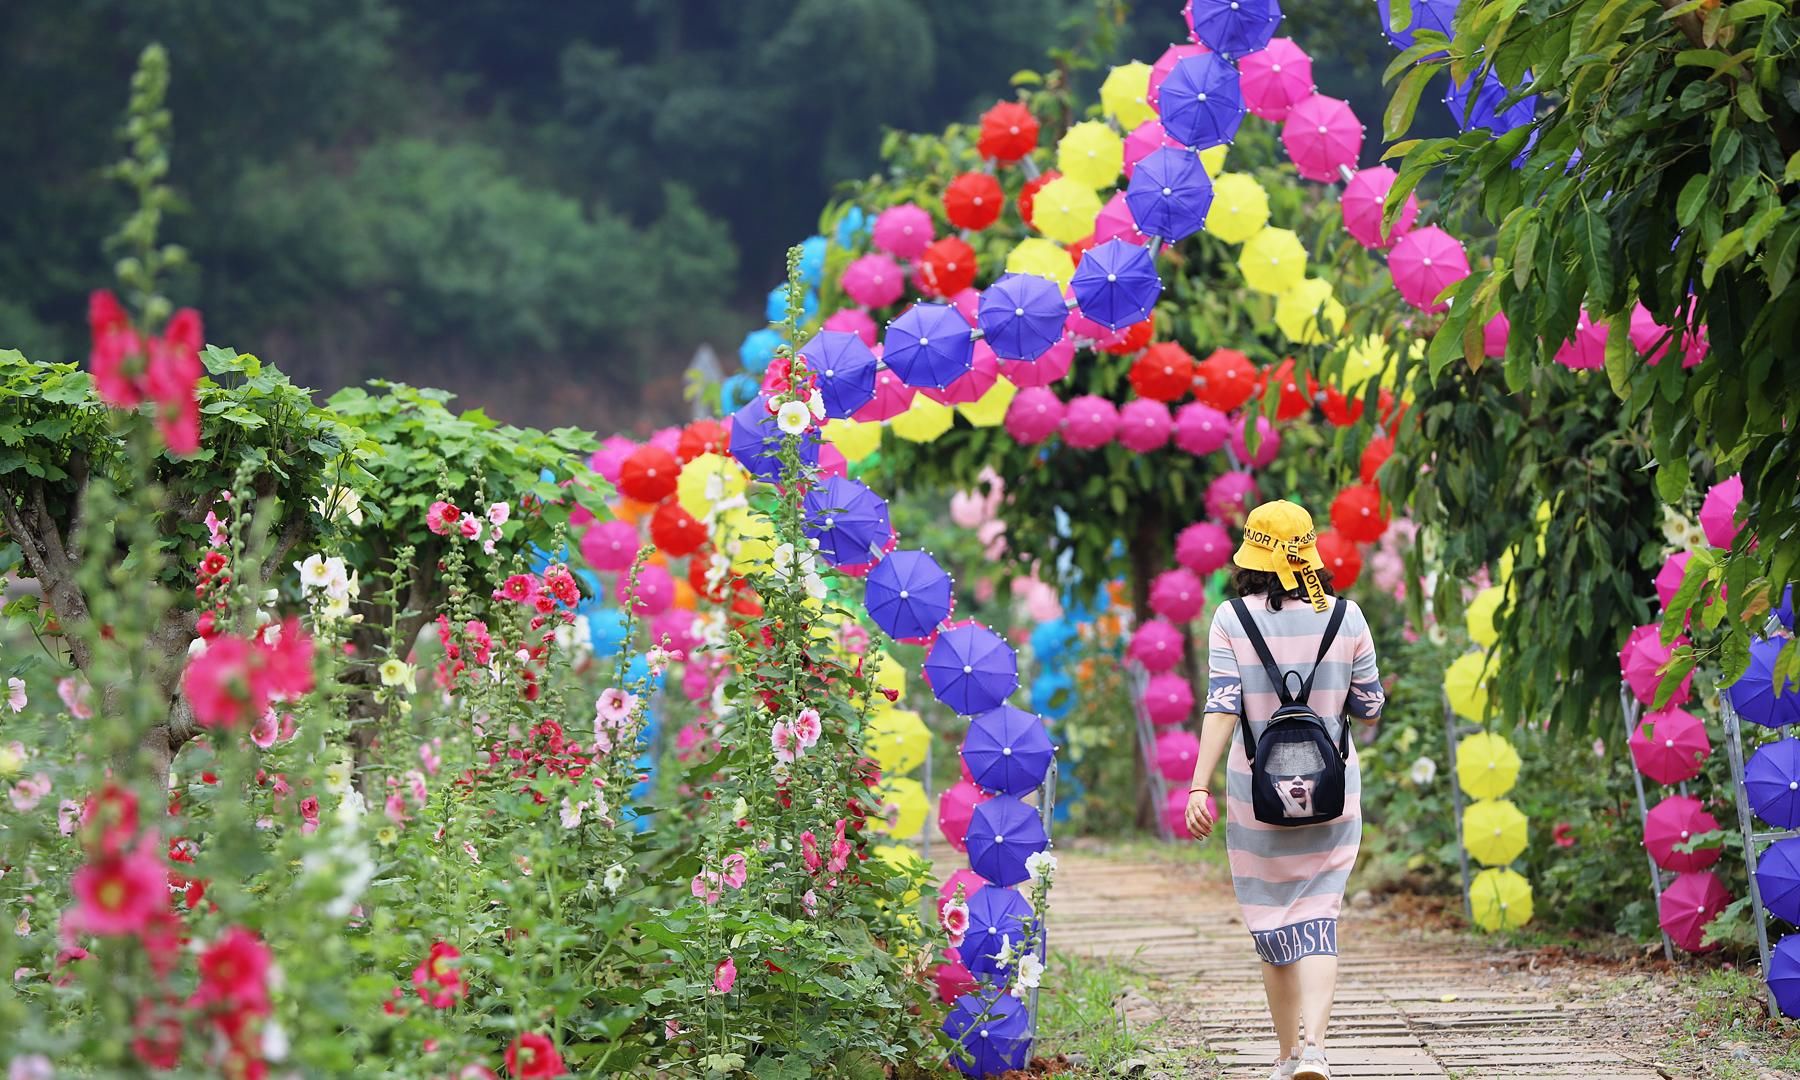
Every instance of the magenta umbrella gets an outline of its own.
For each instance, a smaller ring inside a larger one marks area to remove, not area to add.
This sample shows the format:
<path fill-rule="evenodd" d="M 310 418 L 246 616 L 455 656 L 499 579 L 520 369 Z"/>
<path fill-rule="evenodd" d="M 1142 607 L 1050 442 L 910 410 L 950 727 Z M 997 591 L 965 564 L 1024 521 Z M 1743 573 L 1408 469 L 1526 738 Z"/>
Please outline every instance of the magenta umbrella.
<path fill-rule="evenodd" d="M 1185 623 L 1193 621 L 1205 610 L 1205 599 L 1204 585 L 1196 574 L 1183 566 L 1159 573 L 1152 583 L 1149 596 L 1150 607 L 1158 615 L 1174 623 Z"/>
<path fill-rule="evenodd" d="M 1497 313 L 1483 326 L 1483 351 L 1486 358 L 1495 359 L 1504 357 L 1510 332 L 1510 321 L 1504 313 Z"/>
<path fill-rule="evenodd" d="M 974 343 L 972 364 L 969 371 L 941 389 L 930 387 L 920 387 L 920 393 L 943 404 L 950 405 L 970 403 L 978 400 L 994 386 L 1000 377 L 999 363 L 992 349 L 985 341 L 978 340 Z"/>
<path fill-rule="evenodd" d="M 1288 112 L 1282 131 L 1282 141 L 1299 174 L 1306 179 L 1326 183 L 1338 181 L 1342 168 L 1354 169 L 1360 153 L 1364 134 L 1362 125 L 1346 101 L 1316 93 L 1293 105 Z"/>
<path fill-rule="evenodd" d="M 1264 468 L 1274 460 L 1280 449 L 1281 437 L 1266 416 L 1259 414 L 1254 417 L 1258 440 L 1258 444 L 1254 453 L 1249 450 L 1245 429 L 1249 418 L 1241 415 L 1232 421 L 1230 436 L 1231 445 L 1239 459 L 1256 468 Z"/>
<path fill-rule="evenodd" d="M 1419 208 L 1416 196 L 1409 194 L 1391 227 L 1384 233 L 1381 227 L 1386 198 L 1398 175 L 1387 166 L 1378 166 L 1357 172 L 1345 186 L 1340 202 L 1345 228 L 1360 243 L 1369 249 L 1386 250 L 1412 230 L 1418 216 Z"/>
<path fill-rule="evenodd" d="M 1162 402 L 1145 398 L 1135 398 L 1119 408 L 1116 436 L 1122 446 L 1136 453 L 1147 453 L 1161 448 L 1169 442 L 1172 426 L 1168 406 Z"/>
<path fill-rule="evenodd" d="M 1134 631 L 1126 651 L 1128 658 L 1136 660 L 1150 673 L 1159 674 L 1170 671 L 1181 659 L 1184 651 L 1184 636 L 1174 625 L 1162 619 L 1148 619 Z"/>
<path fill-rule="evenodd" d="M 1437 299 L 1444 290 L 1467 277 L 1470 271 L 1465 251 L 1460 243 L 1439 227 L 1427 226 L 1413 230 L 1396 242 L 1389 256 L 1389 269 L 1395 285 L 1404 300 L 1415 308 L 1428 313 L 1440 313 L 1448 310 L 1448 304 Z"/>
<path fill-rule="evenodd" d="M 1704 809 L 1699 800 L 1691 796 L 1673 795 L 1664 800 L 1646 814 L 1644 829 L 1644 844 L 1658 866 L 1666 870 L 1685 871 L 1703 870 L 1719 860 L 1722 852 L 1718 847 L 1698 849 L 1690 852 L 1675 851 L 1677 846 L 1686 844 L 1695 837 L 1719 830 L 1719 824 L 1716 818 Z"/>
<path fill-rule="evenodd" d="M 1210 51 L 1205 45 L 1195 44 L 1171 44 L 1152 66 L 1145 103 L 1160 113 L 1160 91 L 1162 84 L 1180 61 L 1189 57 L 1202 55 Z"/>
<path fill-rule="evenodd" d="M 900 259 L 910 261 L 918 259 L 934 239 L 934 224 L 929 213 L 915 204 L 909 202 L 882 211 L 876 219 L 872 233 L 873 245 Z"/>
<path fill-rule="evenodd" d="M 840 284 L 846 294 L 856 303 L 875 308 L 889 306 L 901 298 L 906 286 L 905 274 L 894 260 L 883 254 L 873 253 L 859 257 L 846 267 L 840 279 Z"/>
<path fill-rule="evenodd" d="M 1189 794 L 1184 788 L 1174 787 L 1167 792 L 1163 809 L 1163 820 L 1175 837 L 1182 839 L 1189 838 L 1185 822 L 1186 807 L 1189 799 Z M 1218 816 L 1217 803 L 1213 796 L 1207 795 L 1206 802 L 1209 812 L 1216 822 Z"/>
<path fill-rule="evenodd" d="M 1621 672 L 1634 695 L 1645 704 L 1654 704 L 1663 677 L 1659 672 L 1669 661 L 1675 648 L 1689 643 L 1685 636 L 1678 636 L 1670 646 L 1662 645 L 1659 624 L 1648 624 L 1636 628 L 1629 634 L 1620 654 Z M 1691 670 L 1669 700 L 1669 705 L 1680 705 L 1691 697 Z"/>
<path fill-rule="evenodd" d="M 1231 424 L 1225 414 L 1203 402 L 1190 402 L 1179 409 L 1175 418 L 1174 441 L 1179 448 L 1197 456 L 1212 453 L 1220 449 L 1231 436 Z"/>
<path fill-rule="evenodd" d="M 1606 322 L 1594 323 L 1584 308 L 1579 314 L 1575 333 L 1558 350 L 1554 358 L 1557 363 L 1574 370 L 1600 369 L 1604 367 L 1606 343 L 1610 326 Z"/>
<path fill-rule="evenodd" d="M 1170 781 L 1185 782 L 1191 780 L 1194 774 L 1195 762 L 1199 749 L 1199 739 L 1191 732 L 1179 729 L 1162 731 L 1157 735 L 1155 743 L 1155 757 L 1158 770 Z"/>
<path fill-rule="evenodd" d="M 1639 771 L 1656 782 L 1667 785 L 1679 784 L 1698 776 L 1712 749 L 1702 719 L 1676 707 L 1643 716 L 1629 741 L 1629 749 Z"/>
<path fill-rule="evenodd" d="M 889 420 L 907 411 L 916 393 L 915 388 L 907 385 L 891 370 L 883 367 L 876 373 L 874 398 L 855 414 L 854 420 L 865 422 L 880 422 Z"/>
<path fill-rule="evenodd" d="M 1707 349 L 1704 326 L 1698 333 L 1687 331 L 1678 335 L 1671 333 L 1670 329 L 1657 322 L 1648 309 L 1640 302 L 1634 306 L 1629 323 L 1629 335 L 1634 348 L 1642 354 L 1651 365 L 1657 365 L 1670 351 L 1676 338 L 1680 338 L 1683 349 L 1683 368 L 1696 366 L 1705 356 Z"/>
<path fill-rule="evenodd" d="M 1043 387 L 1030 387 L 1019 390 L 1010 404 L 1004 422 L 1007 432 L 1021 445 L 1034 445 L 1047 439 L 1061 427 L 1066 413 L 1066 407 L 1053 391 Z"/>
<path fill-rule="evenodd" d="M 1725 480 L 1715 484 L 1706 492 L 1698 518 L 1708 542 L 1716 548 L 1729 549 L 1742 525 L 1736 519 L 1738 510 L 1743 498 L 1743 483 L 1739 474 L 1734 474 Z"/>
<path fill-rule="evenodd" d="M 1289 38 L 1275 38 L 1262 50 L 1245 55 L 1239 60 L 1240 88 L 1246 108 L 1261 119 L 1275 123 L 1284 121 L 1293 107 L 1315 93 L 1311 58 Z"/>
<path fill-rule="evenodd" d="M 966 852 L 966 835 L 975 807 L 989 799 L 971 780 L 962 779 L 944 791 L 939 800 L 938 822 L 941 833 L 954 849 L 960 852 Z"/>
<path fill-rule="evenodd" d="M 1035 360 L 1001 360 L 1001 372 L 1008 380 L 1021 389 L 1049 386 L 1067 375 L 1072 365 L 1075 353 L 1075 344 L 1065 333 Z"/>
<path fill-rule="evenodd" d="M 1094 242 L 1101 243 L 1111 239 L 1118 238 L 1134 244 L 1148 244 L 1149 238 L 1138 227 L 1122 191 L 1115 191 L 1096 218 L 1093 236 Z"/>
<path fill-rule="evenodd" d="M 1211 521 L 1200 521 L 1187 526 L 1177 535 L 1175 553 L 1178 563 L 1200 576 L 1208 575 L 1224 566 L 1231 556 L 1232 548 L 1229 535 L 1223 528 Z"/>
<path fill-rule="evenodd" d="M 878 342 L 879 330 L 872 316 L 860 308 L 843 308 L 829 315 L 822 324 L 822 329 L 852 333 L 861 339 L 866 346 L 874 347 Z"/>
<path fill-rule="evenodd" d="M 1661 605 L 1666 609 L 1684 579 L 1691 555 L 1688 551 L 1680 550 L 1670 555 L 1654 579 L 1654 586 Z"/>
<path fill-rule="evenodd" d="M 1144 707 L 1153 724 L 1165 727 L 1185 722 L 1190 716 L 1195 703 L 1192 688 L 1187 679 L 1179 673 L 1165 673 L 1152 676 L 1146 682 L 1144 694 Z"/>
<path fill-rule="evenodd" d="M 1092 394 L 1076 397 L 1070 401 L 1064 420 L 1064 438 L 1068 446 L 1079 449 L 1096 449 L 1113 441 L 1118 428 L 1118 413 L 1116 407 L 1106 399 Z"/>
<path fill-rule="evenodd" d="M 1682 874 L 1662 892 L 1659 904 L 1659 924 L 1674 943 L 1685 951 L 1697 953 L 1710 950 L 1716 946 L 1702 946 L 1707 925 L 1733 901 L 1729 892 L 1717 876 L 1709 871 Z"/>
<path fill-rule="evenodd" d="M 1124 139 L 1124 173 L 1128 180 L 1135 174 L 1137 164 L 1145 157 L 1156 150 L 1166 148 L 1183 149 L 1182 144 L 1168 136 L 1160 121 L 1152 118 L 1137 126 Z"/>
<path fill-rule="evenodd" d="M 1247 472 L 1230 471 L 1217 476 L 1209 484 L 1203 501 L 1208 517 L 1235 525 L 1240 524 L 1258 495 L 1258 490 L 1254 478 Z"/>
<path fill-rule="evenodd" d="M 941 916 L 943 907 L 955 899 L 956 891 L 959 887 L 963 890 L 962 900 L 966 903 L 981 889 L 989 883 L 972 869 L 962 867 L 951 872 L 939 889 L 938 909 Z"/>

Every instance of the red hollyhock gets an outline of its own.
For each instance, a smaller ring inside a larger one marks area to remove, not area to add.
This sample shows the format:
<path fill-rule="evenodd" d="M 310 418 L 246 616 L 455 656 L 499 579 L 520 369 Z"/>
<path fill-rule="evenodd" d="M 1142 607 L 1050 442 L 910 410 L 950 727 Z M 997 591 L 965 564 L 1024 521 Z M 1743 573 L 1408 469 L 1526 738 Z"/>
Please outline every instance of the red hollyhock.
<path fill-rule="evenodd" d="M 447 1008 L 466 994 L 466 987 L 461 978 L 460 951 L 446 942 L 438 941 L 431 946 L 427 956 L 413 971 L 412 980 L 420 999 L 433 1008 L 440 1009 Z"/>
<path fill-rule="evenodd" d="M 200 954 L 198 965 L 200 983 L 194 995 L 194 1004 L 222 1006 L 231 1012 L 266 1014 L 269 1005 L 267 983 L 272 960 L 270 951 L 251 930 L 234 925 Z"/>
<path fill-rule="evenodd" d="M 104 857 L 119 856 L 139 830 L 138 799 L 130 790 L 109 783 L 88 798 L 82 810 L 80 839 L 90 853 Z"/>
<path fill-rule="evenodd" d="M 117 936 L 138 934 L 161 912 L 166 911 L 168 900 L 167 880 L 163 864 L 144 846 L 135 851 L 98 859 L 76 870 L 70 882 L 76 906 L 65 916 L 63 926 L 66 933 Z"/>
<path fill-rule="evenodd" d="M 180 1062 L 184 1033 L 184 1028 L 177 1001 L 170 999 L 159 1002 L 147 999 L 140 1002 L 133 1023 L 134 1036 L 131 1043 L 132 1052 L 139 1062 L 147 1068 L 172 1071 Z"/>
<path fill-rule="evenodd" d="M 505 1051 L 504 1059 L 508 1074 L 518 1078 L 550 1078 L 565 1075 L 565 1065 L 552 1040 L 541 1033 L 529 1032 L 517 1036 Z"/>
<path fill-rule="evenodd" d="M 1036 146 L 1040 129 L 1039 122 L 1023 104 L 1003 101 L 995 104 L 981 116 L 977 149 L 983 158 L 992 158 L 1003 163 L 1015 162 L 1029 154 Z"/>
<path fill-rule="evenodd" d="M 993 175 L 982 172 L 967 172 L 953 179 L 945 190 L 943 201 L 946 216 L 952 225 L 958 228 L 979 231 L 993 224 L 1004 209 L 1005 196 L 999 181 Z"/>

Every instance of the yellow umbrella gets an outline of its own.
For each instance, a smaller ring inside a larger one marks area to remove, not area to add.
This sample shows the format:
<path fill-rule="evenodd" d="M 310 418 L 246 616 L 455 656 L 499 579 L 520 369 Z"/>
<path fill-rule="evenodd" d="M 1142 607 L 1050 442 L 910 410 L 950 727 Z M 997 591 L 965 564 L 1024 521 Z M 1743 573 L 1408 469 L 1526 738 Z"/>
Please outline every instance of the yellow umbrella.
<path fill-rule="evenodd" d="M 1307 253 L 1298 236 L 1290 230 L 1277 228 L 1264 228 L 1243 245 L 1238 264 L 1246 283 L 1253 290 L 1278 297 L 1298 284 L 1305 276 Z"/>
<path fill-rule="evenodd" d="M 704 453 L 683 466 L 677 480 L 676 496 L 681 508 L 698 519 L 703 518 L 709 509 L 719 502 L 744 494 L 748 485 L 748 474 L 736 461 L 715 453 Z"/>
<path fill-rule="evenodd" d="M 993 427 L 1003 422 L 1012 401 L 1017 392 L 1017 387 L 1004 377 L 1000 377 L 992 387 L 977 401 L 960 404 L 957 409 L 974 427 Z"/>
<path fill-rule="evenodd" d="M 1485 648 L 1494 645 L 1498 638 L 1498 632 L 1495 620 L 1501 606 L 1504 590 L 1499 586 L 1491 586 L 1480 591 L 1470 602 L 1466 610 L 1465 622 L 1470 638 L 1477 644 Z"/>
<path fill-rule="evenodd" d="M 896 436 L 918 443 L 930 443 L 946 433 L 953 426 L 954 414 L 953 407 L 935 401 L 923 395 L 916 395 L 906 411 L 889 421 Z"/>
<path fill-rule="evenodd" d="M 1479 731 L 1466 737 L 1457 746 L 1457 779 L 1463 791 L 1477 799 L 1496 799 L 1506 794 L 1516 783 L 1521 763 L 1518 753 L 1503 736 Z"/>
<path fill-rule="evenodd" d="M 895 708 L 871 716 L 865 732 L 865 745 L 868 752 L 884 773 L 895 775 L 909 773 L 924 762 L 931 735 L 917 712 Z"/>
<path fill-rule="evenodd" d="M 1553 512 L 1549 500 L 1541 501 L 1536 509 L 1534 517 L 1536 532 L 1536 538 L 1537 550 L 1540 557 L 1544 555 L 1548 528 Z"/>
<path fill-rule="evenodd" d="M 910 777 L 885 777 L 877 791 L 882 801 L 881 816 L 871 819 L 871 824 L 877 829 L 898 838 L 910 838 L 921 830 L 928 815 L 928 802 L 921 782 Z"/>
<path fill-rule="evenodd" d="M 1395 356 L 1379 335 L 1371 334 L 1364 337 L 1351 346 L 1347 352 L 1344 375 L 1341 387 L 1346 394 L 1354 395 L 1372 378 L 1380 378 L 1393 362 Z"/>
<path fill-rule="evenodd" d="M 1044 235 L 1063 243 L 1073 243 L 1093 234 L 1096 219 L 1103 205 L 1093 189 L 1066 176 L 1053 179 L 1038 190 L 1033 200 L 1032 223 Z"/>
<path fill-rule="evenodd" d="M 1472 803 L 1465 809 L 1463 817 L 1463 840 L 1469 854 L 1484 866 L 1506 866 L 1521 855 L 1527 846 L 1527 817 L 1509 800 L 1484 799 Z"/>
<path fill-rule="evenodd" d="M 1266 191 L 1257 180 L 1247 174 L 1229 173 L 1217 176 L 1213 183 L 1214 198 L 1205 223 L 1206 232 L 1230 244 L 1243 244 L 1263 230 L 1270 218 Z M 1204 165 L 1207 152 L 1202 152 L 1201 157 Z M 1209 175 L 1214 170 L 1208 165 Z"/>
<path fill-rule="evenodd" d="M 890 690 L 900 698 L 904 698 L 906 687 L 906 674 L 902 665 L 884 651 L 876 650 L 866 656 L 863 671 L 871 674 L 877 690 Z M 888 708 L 890 704 L 886 695 L 875 693 L 873 701 L 878 709 Z"/>
<path fill-rule="evenodd" d="M 1331 284 L 1320 278 L 1306 278 L 1278 298 L 1275 311 L 1275 321 L 1283 333 L 1293 342 L 1304 345 L 1323 344 L 1338 337 L 1345 315 L 1345 307 L 1335 298 Z"/>
<path fill-rule="evenodd" d="M 1533 903 L 1531 886 L 1525 878 L 1510 869 L 1489 868 L 1478 873 L 1470 884 L 1471 909 L 1476 923 L 1481 929 L 1491 932 L 1522 927 L 1532 919 Z"/>
<path fill-rule="evenodd" d="M 1102 121 L 1092 120 L 1073 125 L 1057 145 L 1057 167 L 1063 176 L 1096 190 L 1113 185 L 1123 168 L 1123 141 L 1120 135 Z"/>
<path fill-rule="evenodd" d="M 1103 113 L 1117 123 L 1125 131 L 1133 130 L 1142 123 L 1157 117 L 1156 111 L 1147 104 L 1148 87 L 1151 74 L 1151 66 L 1138 60 L 1112 67 L 1100 88 L 1099 93 Z"/>
<path fill-rule="evenodd" d="M 825 424 L 822 432 L 825 439 L 837 447 L 849 464 L 861 461 L 880 447 L 881 427 L 879 423 L 857 421 L 846 419 L 830 419 Z"/>
<path fill-rule="evenodd" d="M 1488 689 L 1493 670 L 1486 653 L 1472 652 L 1460 656 L 1449 665 L 1444 675 L 1444 689 L 1451 707 L 1456 714 L 1470 720 L 1479 721 L 1485 719 L 1489 697 Z"/>
<path fill-rule="evenodd" d="M 1060 288 L 1067 289 L 1076 268 L 1068 253 L 1053 241 L 1040 237 L 1031 237 L 1021 241 L 1009 254 L 1004 267 L 1008 272 L 1033 274 L 1055 281 Z"/>
<path fill-rule="evenodd" d="M 1205 171 L 1209 177 L 1217 177 L 1222 171 L 1228 150 L 1228 145 L 1220 144 L 1200 151 L 1198 155 Z"/>
<path fill-rule="evenodd" d="M 718 520 L 715 527 L 715 544 L 729 558 L 732 571 L 738 574 L 744 574 L 767 566 L 773 555 L 773 529 L 765 517 L 740 507 L 725 512 Z"/>

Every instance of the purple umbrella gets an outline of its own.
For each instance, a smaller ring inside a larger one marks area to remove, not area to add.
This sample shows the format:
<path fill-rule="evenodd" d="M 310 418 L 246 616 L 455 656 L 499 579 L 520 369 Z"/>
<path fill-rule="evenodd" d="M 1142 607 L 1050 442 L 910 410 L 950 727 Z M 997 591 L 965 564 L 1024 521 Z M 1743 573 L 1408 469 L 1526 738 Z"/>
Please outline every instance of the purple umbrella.
<path fill-rule="evenodd" d="M 1024 1068 L 1031 1044 L 1028 1012 L 1023 1002 L 998 988 L 992 988 L 981 994 L 964 994 L 958 997 L 943 1024 L 942 1031 L 964 1051 L 951 1054 L 952 1064 L 966 1076 L 982 1077 Z"/>
<path fill-rule="evenodd" d="M 1023 796 L 1042 784 L 1054 755 L 1054 750 L 1042 718 L 1008 703 L 972 718 L 961 750 L 962 758 L 976 784 L 985 789 L 1007 795 Z"/>
<path fill-rule="evenodd" d="M 997 633 L 972 622 L 965 622 L 940 631 L 930 649 L 923 669 L 937 699 L 963 715 L 973 715 L 998 707 L 1019 685 L 1016 653 Z"/>
<path fill-rule="evenodd" d="M 1162 122 L 1169 135 L 1188 147 L 1198 150 L 1232 141 L 1242 120 L 1245 109 L 1241 96 L 1238 71 L 1217 54 L 1203 54 L 1180 60 L 1161 87 Z"/>
<path fill-rule="evenodd" d="M 1383 31 L 1394 48 L 1404 51 L 1412 45 L 1417 31 L 1426 29 L 1438 31 L 1448 38 L 1453 36 L 1452 20 L 1457 7 L 1457 0 L 1413 0 L 1409 25 L 1404 29 L 1394 29 L 1390 0 L 1378 0 L 1379 15 Z M 1431 58 L 1445 55 L 1440 51 Z"/>
<path fill-rule="evenodd" d="M 829 418 L 847 419 L 874 398 L 877 361 L 872 351 L 856 333 L 822 329 L 798 351 L 816 378 Z"/>
<path fill-rule="evenodd" d="M 769 397 L 760 394 L 736 411 L 731 418 L 729 445 L 730 454 L 748 471 L 758 478 L 772 482 L 780 482 L 782 465 L 778 452 L 785 437 L 768 407 Z M 816 430 L 807 430 L 800 438 L 799 455 L 803 464 L 816 467 L 819 459 L 820 439 Z"/>
<path fill-rule="evenodd" d="M 1536 115 L 1537 95 L 1530 95 L 1502 109 L 1501 105 L 1513 92 L 1490 71 L 1485 73 L 1480 87 L 1471 95 L 1474 74 L 1459 82 L 1453 81 L 1444 101 L 1460 130 L 1491 129 L 1496 137 L 1531 122 Z M 1527 82 L 1531 79 L 1529 71 L 1524 77 Z"/>
<path fill-rule="evenodd" d="M 943 388 L 969 371 L 973 364 L 973 340 L 969 323 L 955 308 L 945 304 L 919 303 L 904 311 L 889 324 L 884 344 L 883 362 L 909 386 Z"/>
<path fill-rule="evenodd" d="M 1024 897 L 1014 889 L 988 884 L 966 899 L 970 910 L 969 924 L 962 944 L 957 951 L 965 966 L 974 972 L 1000 979 L 1009 976 L 1010 967 L 999 964 L 994 957 L 1002 949 L 1003 940 L 1010 939 L 1015 955 L 1027 937 L 1027 925 L 1032 918 L 1032 910 Z"/>
<path fill-rule="evenodd" d="M 1788 923 L 1800 923 L 1800 838 L 1788 838 L 1779 841 L 1764 851 L 1757 861 L 1755 870 L 1756 882 L 1766 909 Z"/>
<path fill-rule="evenodd" d="M 915 641 L 928 637 L 944 619 L 948 618 L 952 608 L 952 580 L 931 555 L 919 550 L 899 550 L 891 553 L 868 572 L 865 584 L 865 608 L 879 627 L 892 638 L 902 641 Z"/>
<path fill-rule="evenodd" d="M 1785 641 L 1778 639 L 1752 641 L 1748 668 L 1742 676 L 1725 691 L 1733 706 L 1743 719 L 1768 727 L 1776 728 L 1789 724 L 1800 724 L 1800 688 L 1791 679 L 1786 681 L 1781 693 L 1777 695 L 1773 680 L 1773 665 Z"/>
<path fill-rule="evenodd" d="M 1800 827 L 1800 739 L 1786 738 L 1760 747 L 1745 766 L 1743 781 L 1750 804 L 1756 815 L 1769 824 L 1782 829 Z"/>
<path fill-rule="evenodd" d="M 1029 879 L 1025 860 L 1048 847 L 1048 839 L 1037 810 L 1013 796 L 1001 795 L 979 805 L 975 809 L 966 835 L 967 849 L 971 868 L 988 880 L 1003 886 L 1012 886 Z"/>
<path fill-rule="evenodd" d="M 1767 975 L 1767 981 L 1781 1012 L 1788 1017 L 1800 1017 L 1800 934 L 1791 934 L 1781 940 L 1772 952 Z"/>
<path fill-rule="evenodd" d="M 1004 360 L 1036 360 L 1062 337 L 1067 306 L 1059 287 L 1051 280 L 1031 274 L 1006 273 L 981 294 L 977 320 L 985 339 L 998 357 Z"/>
<path fill-rule="evenodd" d="M 1198 157 L 1193 151 L 1164 148 L 1152 152 L 1140 162 L 1124 196 L 1139 231 L 1173 244 L 1202 229 L 1213 199 L 1213 185 Z"/>
<path fill-rule="evenodd" d="M 803 503 L 806 535 L 817 541 L 819 554 L 833 566 L 866 564 L 877 558 L 894 534 L 886 501 L 861 482 L 841 477 L 832 477 L 806 494 Z"/>
<path fill-rule="evenodd" d="M 1086 251 L 1072 278 L 1071 287 L 1083 315 L 1113 330 L 1140 322 L 1149 317 L 1162 287 L 1151 251 L 1117 238 Z"/>
<path fill-rule="evenodd" d="M 1215 52 L 1228 57 L 1237 57 L 1263 49 L 1275 34 L 1283 16 L 1278 0 L 1190 0 L 1183 11 L 1194 38 Z M 1166 81 L 1160 95 L 1166 101 Z"/>

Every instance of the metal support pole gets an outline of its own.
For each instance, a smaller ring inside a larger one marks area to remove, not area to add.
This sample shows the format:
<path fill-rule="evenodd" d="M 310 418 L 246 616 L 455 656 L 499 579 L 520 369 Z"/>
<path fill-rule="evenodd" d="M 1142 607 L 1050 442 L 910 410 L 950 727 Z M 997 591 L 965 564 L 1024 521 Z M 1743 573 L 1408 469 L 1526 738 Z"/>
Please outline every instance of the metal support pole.
<path fill-rule="evenodd" d="M 1452 796 L 1462 888 L 1466 915 L 1473 923 L 1470 862 L 1463 835 L 1464 800 L 1457 773 L 1456 747 L 1459 734 L 1456 714 L 1450 706 L 1446 695 L 1443 699 L 1447 753 L 1447 765 Z"/>
<path fill-rule="evenodd" d="M 1643 708 L 1626 685 L 1622 683 L 1620 694 L 1621 705 L 1627 736 L 1627 747 L 1629 752 L 1629 741 L 1635 735 Z M 1664 886 L 1663 873 L 1646 845 L 1645 853 L 1653 895 L 1659 914 L 1661 898 Z M 1648 809 L 1643 776 L 1634 765 L 1632 771 L 1641 825 L 1647 826 Z M 1664 930 L 1661 934 L 1665 957 L 1670 963 L 1674 962 L 1672 940 Z"/>
<path fill-rule="evenodd" d="M 1743 779 L 1745 766 L 1740 719 L 1726 694 L 1720 693 L 1719 700 L 1724 724 L 1734 800 L 1737 810 L 1759 952 L 1761 977 L 1764 983 L 1768 1009 L 1771 1016 L 1779 1015 L 1779 1008 L 1772 989 L 1768 985 L 1770 950 L 1766 921 L 1767 916 L 1756 877 L 1759 834 L 1754 830 L 1752 814 Z"/>
<path fill-rule="evenodd" d="M 1157 764 L 1155 753 L 1155 730 L 1147 709 L 1144 698 L 1149 677 L 1140 664 L 1130 667 L 1130 681 L 1136 719 L 1140 757 L 1146 770 L 1154 802 L 1153 812 L 1159 834 L 1164 840 L 1173 841 L 1177 838 L 1164 813 L 1167 801 L 1168 785 Z"/>

